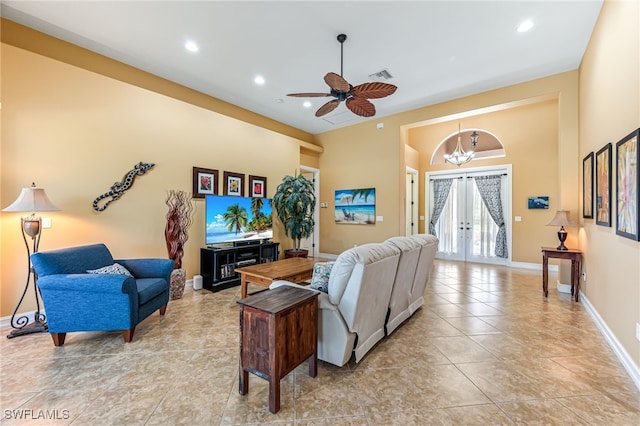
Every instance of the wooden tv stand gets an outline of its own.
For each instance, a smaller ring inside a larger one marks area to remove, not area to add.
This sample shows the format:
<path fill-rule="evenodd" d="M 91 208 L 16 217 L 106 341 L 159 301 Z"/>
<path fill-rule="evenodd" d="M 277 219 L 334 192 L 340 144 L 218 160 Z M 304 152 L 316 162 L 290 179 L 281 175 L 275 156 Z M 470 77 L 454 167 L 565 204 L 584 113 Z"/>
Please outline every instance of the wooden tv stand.
<path fill-rule="evenodd" d="M 201 248 L 200 259 L 200 274 L 203 278 L 203 288 L 215 292 L 227 288 L 240 285 L 240 276 L 235 272 L 236 268 L 257 264 L 272 262 L 278 260 L 279 254 L 278 248 L 280 243 L 274 242 L 257 242 L 254 244 L 230 245 Z"/>

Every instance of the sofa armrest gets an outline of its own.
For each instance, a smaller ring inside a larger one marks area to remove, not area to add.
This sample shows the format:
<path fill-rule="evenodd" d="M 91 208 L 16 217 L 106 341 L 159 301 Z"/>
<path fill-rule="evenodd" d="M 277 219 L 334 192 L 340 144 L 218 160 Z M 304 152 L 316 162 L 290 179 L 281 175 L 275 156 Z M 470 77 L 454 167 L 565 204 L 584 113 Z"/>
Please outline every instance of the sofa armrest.
<path fill-rule="evenodd" d="M 171 272 L 174 268 L 174 261 L 169 259 L 155 258 L 148 258 L 144 259 L 126 259 L 114 260 L 123 266 L 132 273 L 135 278 L 157 278 L 161 277 L 166 278 L 170 283 L 170 278 Z"/>
<path fill-rule="evenodd" d="M 125 275 L 107 274 L 54 274 L 42 277 L 37 280 L 37 284 L 41 291 L 62 291 L 119 294 L 123 293 L 132 294 L 137 293 L 137 288 L 135 279 Z"/>

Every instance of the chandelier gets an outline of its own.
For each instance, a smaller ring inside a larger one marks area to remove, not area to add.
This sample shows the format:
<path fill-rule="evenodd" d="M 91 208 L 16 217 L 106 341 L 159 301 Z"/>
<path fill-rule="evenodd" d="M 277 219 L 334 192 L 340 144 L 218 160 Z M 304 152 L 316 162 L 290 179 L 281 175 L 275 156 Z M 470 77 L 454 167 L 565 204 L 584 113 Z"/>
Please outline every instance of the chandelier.
<path fill-rule="evenodd" d="M 470 162 L 475 155 L 475 152 L 472 150 L 465 152 L 462 147 L 461 142 L 461 137 L 460 122 L 459 124 L 459 128 L 456 148 L 452 153 L 448 154 L 444 154 L 445 161 L 458 166 Z M 473 149 L 475 148 L 478 142 L 479 135 L 475 130 L 470 136 Z"/>

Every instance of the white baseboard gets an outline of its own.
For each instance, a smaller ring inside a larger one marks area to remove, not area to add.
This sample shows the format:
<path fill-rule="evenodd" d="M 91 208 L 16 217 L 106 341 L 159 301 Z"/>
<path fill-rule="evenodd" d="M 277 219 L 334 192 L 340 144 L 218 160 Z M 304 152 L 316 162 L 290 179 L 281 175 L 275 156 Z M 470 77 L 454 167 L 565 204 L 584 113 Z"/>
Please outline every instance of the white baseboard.
<path fill-rule="evenodd" d="M 585 296 L 583 292 L 580 292 L 580 301 L 583 305 L 610 346 L 613 350 L 616 356 L 623 366 L 639 390 L 640 390 L 640 367 L 636 365 L 628 353 L 620 343 L 599 314 Z"/>
<path fill-rule="evenodd" d="M 541 271 L 542 271 L 542 264 L 533 263 L 519 262 L 510 262 L 508 266 L 513 268 L 534 270 Z M 558 272 L 558 265 L 550 265 L 552 264 L 548 265 L 548 271 L 551 272 Z"/>

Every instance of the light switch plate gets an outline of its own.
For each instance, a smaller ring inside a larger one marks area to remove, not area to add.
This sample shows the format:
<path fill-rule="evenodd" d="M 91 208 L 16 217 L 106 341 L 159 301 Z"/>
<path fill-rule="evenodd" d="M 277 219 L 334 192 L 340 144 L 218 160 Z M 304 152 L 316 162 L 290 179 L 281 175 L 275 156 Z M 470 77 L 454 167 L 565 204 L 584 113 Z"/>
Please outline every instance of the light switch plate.
<path fill-rule="evenodd" d="M 47 229 L 52 227 L 52 222 L 51 218 L 47 217 L 44 217 L 40 220 L 42 220 L 42 225 L 43 229 Z"/>

